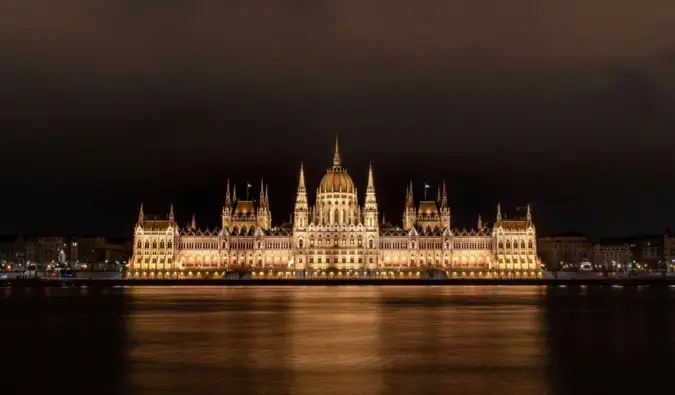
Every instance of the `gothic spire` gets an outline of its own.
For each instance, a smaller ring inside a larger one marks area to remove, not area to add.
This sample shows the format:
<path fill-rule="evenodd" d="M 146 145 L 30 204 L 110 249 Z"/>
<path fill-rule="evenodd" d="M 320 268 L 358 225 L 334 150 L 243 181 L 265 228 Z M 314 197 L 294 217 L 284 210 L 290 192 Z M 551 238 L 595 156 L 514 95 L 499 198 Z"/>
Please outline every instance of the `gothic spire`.
<path fill-rule="evenodd" d="M 502 215 L 501 210 L 500 203 L 498 203 L 497 208 L 497 222 L 501 222 L 502 220 Z"/>
<path fill-rule="evenodd" d="M 367 188 L 367 192 L 373 192 L 375 191 L 374 184 L 373 172 L 372 163 L 369 164 L 368 181 Z"/>
<path fill-rule="evenodd" d="M 437 191 L 437 203 L 441 204 L 441 188 L 439 183 Z"/>
<path fill-rule="evenodd" d="M 191 224 L 190 226 L 193 231 L 196 230 L 197 226 L 196 225 L 196 219 L 195 214 L 193 214 Z"/>
<path fill-rule="evenodd" d="M 305 186 L 304 169 L 303 164 L 301 161 L 300 170 L 299 182 L 298 189 L 298 193 L 301 190 L 305 191 Z"/>
<path fill-rule="evenodd" d="M 144 215 L 143 204 L 141 201 L 140 209 L 138 217 L 138 223 L 142 225 L 144 219 Z"/>
<path fill-rule="evenodd" d="M 174 214 L 174 207 L 172 203 L 170 206 L 169 220 L 170 222 L 174 222 L 175 219 Z"/>
<path fill-rule="evenodd" d="M 414 207 L 413 187 L 412 181 L 410 181 L 410 184 L 408 190 L 407 198 L 407 202 L 406 202 L 408 207 Z"/>
<path fill-rule="evenodd" d="M 261 179 L 260 189 L 259 206 L 263 206 L 265 203 L 264 186 L 264 182 L 262 178 Z"/>
<path fill-rule="evenodd" d="M 479 230 L 483 229 L 483 225 L 481 216 L 479 213 L 478 218 L 477 226 L 478 230 Z"/>
<path fill-rule="evenodd" d="M 443 181 L 442 186 L 441 203 L 441 207 L 447 207 L 447 190 L 446 183 L 447 182 Z"/>
<path fill-rule="evenodd" d="M 530 204 L 527 204 L 527 219 L 528 221 L 532 221 L 531 207 Z"/>
<path fill-rule="evenodd" d="M 333 161 L 333 168 L 340 168 L 341 166 L 341 160 L 339 152 L 339 147 L 338 136 L 336 135 L 335 147 L 335 151 Z"/>
<path fill-rule="evenodd" d="M 232 203 L 230 191 L 230 181 L 228 177 L 227 182 L 225 200 L 225 208 L 230 208 L 232 205 Z"/>

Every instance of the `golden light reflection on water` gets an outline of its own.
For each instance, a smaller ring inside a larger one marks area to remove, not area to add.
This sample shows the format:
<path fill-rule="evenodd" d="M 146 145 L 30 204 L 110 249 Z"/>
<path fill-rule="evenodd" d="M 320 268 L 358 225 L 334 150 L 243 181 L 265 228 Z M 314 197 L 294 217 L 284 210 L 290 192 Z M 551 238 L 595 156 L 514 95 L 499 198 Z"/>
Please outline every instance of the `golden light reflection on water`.
<path fill-rule="evenodd" d="M 186 288 L 132 288 L 133 301 L 129 327 L 134 345 L 130 352 L 132 385 L 152 394 L 171 387 L 171 393 L 229 393 L 330 394 L 498 393 L 546 394 L 545 374 L 546 358 L 541 314 L 538 300 L 542 297 L 543 287 L 292 287 Z"/>

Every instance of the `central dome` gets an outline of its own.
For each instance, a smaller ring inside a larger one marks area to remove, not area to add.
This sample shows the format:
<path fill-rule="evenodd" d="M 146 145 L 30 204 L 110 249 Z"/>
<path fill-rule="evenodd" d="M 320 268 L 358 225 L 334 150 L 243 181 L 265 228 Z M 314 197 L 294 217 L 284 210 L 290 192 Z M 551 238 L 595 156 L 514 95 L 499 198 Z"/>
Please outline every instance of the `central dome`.
<path fill-rule="evenodd" d="M 321 181 L 319 188 L 320 192 L 338 192 L 355 193 L 355 188 L 352 179 L 348 173 L 343 168 L 330 168 Z"/>
<path fill-rule="evenodd" d="M 341 161 L 339 153 L 339 148 L 337 138 L 336 140 L 335 152 L 333 160 L 333 167 L 327 170 L 327 172 L 322 179 L 319 188 L 319 192 L 338 192 L 355 193 L 355 188 L 352 179 L 349 175 L 346 170 L 341 167 Z"/>

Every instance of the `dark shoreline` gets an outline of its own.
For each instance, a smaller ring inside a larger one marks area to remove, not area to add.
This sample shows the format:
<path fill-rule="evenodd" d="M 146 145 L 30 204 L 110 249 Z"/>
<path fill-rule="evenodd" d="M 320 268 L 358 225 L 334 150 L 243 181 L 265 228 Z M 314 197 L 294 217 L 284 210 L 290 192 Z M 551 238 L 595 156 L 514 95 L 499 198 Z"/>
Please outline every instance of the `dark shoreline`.
<path fill-rule="evenodd" d="M 540 286 L 656 286 L 675 286 L 675 278 L 655 278 L 633 278 L 629 279 L 621 278 L 557 279 L 441 279 L 437 280 L 425 279 L 314 279 L 310 280 L 294 279 L 280 279 L 276 280 L 252 279 L 243 280 L 225 279 L 212 279 L 208 280 L 200 279 L 157 279 L 153 280 L 141 279 L 106 279 L 94 280 L 84 279 L 44 280 L 0 280 L 0 286 L 7 287 L 61 287 L 66 286 L 83 287 L 144 286 L 342 286 L 346 285 L 353 286 L 497 286 L 521 286 L 525 285 Z"/>

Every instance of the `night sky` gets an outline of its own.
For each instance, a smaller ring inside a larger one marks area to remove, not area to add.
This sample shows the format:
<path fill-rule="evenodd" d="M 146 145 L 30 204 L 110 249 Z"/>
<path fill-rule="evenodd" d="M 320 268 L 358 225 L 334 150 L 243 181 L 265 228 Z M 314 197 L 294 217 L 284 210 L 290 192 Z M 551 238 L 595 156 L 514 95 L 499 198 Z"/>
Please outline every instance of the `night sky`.
<path fill-rule="evenodd" d="M 240 199 L 249 180 L 256 196 L 261 176 L 268 182 L 274 223 L 287 220 L 292 211 L 300 161 L 304 162 L 311 201 L 324 170 L 330 167 L 335 136 L 339 135 L 343 161 L 364 197 L 368 162 L 372 160 L 379 203 L 388 220 L 400 222 L 406 183 L 412 179 L 419 199 L 424 181 L 435 187 L 443 178 L 448 182 L 454 227 L 474 227 L 478 213 L 492 222 L 498 200 L 508 215 L 515 206 L 531 203 L 539 233 L 580 230 L 594 237 L 661 231 L 675 227 L 675 3 L 671 0 L 568 0 L 564 1 L 494 0 L 368 1 L 364 0 L 130 1 L 93 2 L 82 0 L 4 0 L 0 10 L 0 165 L 3 173 L 0 191 L 0 232 L 88 233 L 130 237 L 141 200 L 148 214 L 166 214 L 172 202 L 182 224 L 195 212 L 199 226 L 218 226 L 227 177 L 237 182 Z"/>

